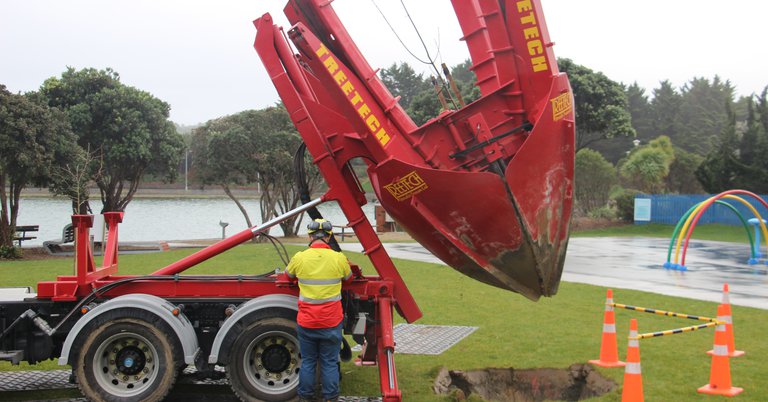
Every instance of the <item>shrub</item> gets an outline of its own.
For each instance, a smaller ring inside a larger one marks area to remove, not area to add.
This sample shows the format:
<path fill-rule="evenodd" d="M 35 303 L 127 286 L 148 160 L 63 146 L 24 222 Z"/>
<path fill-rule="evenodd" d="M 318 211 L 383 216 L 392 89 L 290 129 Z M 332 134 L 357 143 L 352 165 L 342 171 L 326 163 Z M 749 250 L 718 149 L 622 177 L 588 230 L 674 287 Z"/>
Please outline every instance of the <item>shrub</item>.
<path fill-rule="evenodd" d="M 608 206 L 604 206 L 594 209 L 588 213 L 589 217 L 593 219 L 612 220 L 616 218 L 616 211 L 612 208 Z"/>
<path fill-rule="evenodd" d="M 623 221 L 628 222 L 632 222 L 634 218 L 634 200 L 636 195 L 643 194 L 643 192 L 637 190 L 631 189 L 626 189 L 615 198 L 617 213 L 617 218 Z"/>
<path fill-rule="evenodd" d="M 10 247 L 6 246 L 0 246 L 0 259 L 18 259 L 22 258 L 23 254 L 22 250 L 19 248 L 11 246 Z"/>
<path fill-rule="evenodd" d="M 615 186 L 618 182 L 617 174 L 613 165 L 609 162 L 598 152 L 590 149 L 582 149 L 576 154 L 575 161 L 575 189 L 574 197 L 576 201 L 577 210 L 583 213 L 589 213 L 593 210 L 603 207 L 607 204 L 611 188 Z"/>

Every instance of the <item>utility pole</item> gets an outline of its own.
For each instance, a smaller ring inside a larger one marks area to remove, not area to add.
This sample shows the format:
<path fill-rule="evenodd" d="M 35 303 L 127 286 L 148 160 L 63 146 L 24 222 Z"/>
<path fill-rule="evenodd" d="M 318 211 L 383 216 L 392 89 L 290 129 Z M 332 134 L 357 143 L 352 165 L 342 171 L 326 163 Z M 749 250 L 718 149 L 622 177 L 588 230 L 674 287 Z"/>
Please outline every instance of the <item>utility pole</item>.
<path fill-rule="evenodd" d="M 185 155 L 185 191 L 188 191 L 188 162 L 189 150 L 186 150 Z"/>

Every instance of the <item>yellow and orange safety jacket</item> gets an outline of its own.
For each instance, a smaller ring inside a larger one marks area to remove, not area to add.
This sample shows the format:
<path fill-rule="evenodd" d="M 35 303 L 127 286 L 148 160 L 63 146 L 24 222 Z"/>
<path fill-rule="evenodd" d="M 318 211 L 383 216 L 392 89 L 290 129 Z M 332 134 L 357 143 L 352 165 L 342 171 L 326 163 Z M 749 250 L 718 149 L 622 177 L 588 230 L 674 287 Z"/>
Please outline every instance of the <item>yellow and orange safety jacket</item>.
<path fill-rule="evenodd" d="M 337 326 L 343 320 L 343 312 L 341 304 L 341 292 L 342 282 L 351 278 L 352 272 L 348 260 L 342 253 L 334 251 L 326 243 L 316 241 L 311 244 L 309 249 L 296 253 L 286 268 L 286 273 L 289 278 L 297 278 L 300 292 L 299 301 L 299 311 L 297 317 L 298 324 L 306 328 L 328 328 Z"/>

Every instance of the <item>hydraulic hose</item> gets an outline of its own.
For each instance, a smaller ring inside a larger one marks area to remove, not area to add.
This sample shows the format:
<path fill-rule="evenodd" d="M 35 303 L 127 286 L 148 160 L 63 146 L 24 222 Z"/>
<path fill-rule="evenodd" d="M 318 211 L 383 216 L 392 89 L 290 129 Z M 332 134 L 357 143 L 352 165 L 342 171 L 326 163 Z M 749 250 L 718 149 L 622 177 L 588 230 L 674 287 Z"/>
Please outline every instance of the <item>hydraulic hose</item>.
<path fill-rule="evenodd" d="M 294 154 L 294 179 L 298 195 L 301 202 L 305 204 L 311 201 L 311 196 L 309 190 L 309 186 L 306 174 L 305 160 L 306 144 L 302 142 Z M 323 219 L 322 215 L 316 207 L 312 207 L 306 211 L 311 220 Z M 327 244 L 336 252 L 341 252 L 341 249 L 335 237 L 333 234 Z"/>

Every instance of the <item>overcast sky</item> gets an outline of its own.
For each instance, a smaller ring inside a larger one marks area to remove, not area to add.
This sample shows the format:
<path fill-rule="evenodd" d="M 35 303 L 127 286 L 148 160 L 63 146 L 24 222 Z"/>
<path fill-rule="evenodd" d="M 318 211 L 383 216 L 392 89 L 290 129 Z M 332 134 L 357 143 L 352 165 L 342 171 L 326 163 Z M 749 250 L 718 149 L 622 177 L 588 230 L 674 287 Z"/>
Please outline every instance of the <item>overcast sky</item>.
<path fill-rule="evenodd" d="M 0 82 L 13 92 L 36 90 L 47 77 L 58 76 L 68 67 L 112 68 L 120 74 L 122 82 L 149 92 L 172 105 L 171 119 L 179 124 L 194 124 L 239 111 L 272 105 L 279 99 L 252 45 L 255 31 L 251 21 L 269 11 L 279 24 L 288 27 L 282 12 L 285 0 L 27 0 L 0 2 Z M 694 77 L 712 78 L 716 74 L 731 81 L 740 96 L 760 92 L 768 83 L 768 52 L 764 44 L 768 1 L 754 0 L 541 0 L 556 56 L 569 58 L 626 85 L 636 81 L 649 92 L 666 78 L 679 87 Z M 428 69 L 406 53 L 369 0 L 336 0 L 332 5 L 374 68 L 384 68 L 404 60 L 422 72 Z M 450 1 L 424 0 L 404 0 L 434 56 L 439 46 L 441 61 L 453 66 L 468 57 Z M 398 0 L 375 0 L 415 54 L 423 56 L 423 51 Z"/>

